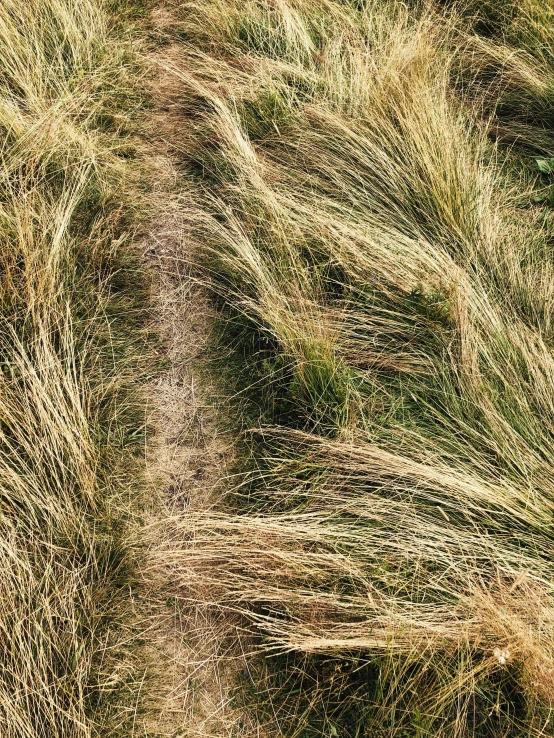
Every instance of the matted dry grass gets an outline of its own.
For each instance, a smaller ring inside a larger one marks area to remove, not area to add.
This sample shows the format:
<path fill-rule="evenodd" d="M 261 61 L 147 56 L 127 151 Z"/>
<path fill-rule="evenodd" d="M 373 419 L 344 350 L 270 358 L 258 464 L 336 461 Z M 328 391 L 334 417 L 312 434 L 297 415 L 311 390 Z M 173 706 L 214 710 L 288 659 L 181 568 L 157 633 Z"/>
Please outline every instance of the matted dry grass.
<path fill-rule="evenodd" d="M 266 652 L 281 654 L 259 695 L 284 734 L 294 736 L 536 736 L 550 734 L 554 689 L 552 491 L 554 422 L 553 289 L 551 184 L 553 67 L 549 2 L 449 5 L 443 3 L 315 0 L 207 1 L 181 4 L 181 25 L 175 28 L 188 60 L 171 68 L 182 87 L 183 126 L 178 144 L 194 196 L 185 198 L 191 237 L 204 247 L 206 269 L 224 320 L 223 339 L 232 350 L 220 367 L 248 437 L 249 458 L 231 503 L 216 514 L 190 517 L 159 555 L 160 567 L 169 561 L 183 602 L 205 591 L 223 612 L 239 613 Z"/>
<path fill-rule="evenodd" d="M 139 100 L 133 87 L 128 48 L 113 33 L 107 4 L 86 0 L 5 0 L 0 6 L 0 628 L 0 734 L 6 738 L 89 738 L 95 735 L 130 735 L 141 676 L 128 649 L 131 604 L 127 594 L 133 565 L 127 520 L 138 491 L 136 457 L 144 435 L 143 411 L 135 394 L 128 390 L 143 370 L 144 340 L 140 326 L 142 278 L 128 248 L 130 222 L 121 215 L 130 117 Z"/>

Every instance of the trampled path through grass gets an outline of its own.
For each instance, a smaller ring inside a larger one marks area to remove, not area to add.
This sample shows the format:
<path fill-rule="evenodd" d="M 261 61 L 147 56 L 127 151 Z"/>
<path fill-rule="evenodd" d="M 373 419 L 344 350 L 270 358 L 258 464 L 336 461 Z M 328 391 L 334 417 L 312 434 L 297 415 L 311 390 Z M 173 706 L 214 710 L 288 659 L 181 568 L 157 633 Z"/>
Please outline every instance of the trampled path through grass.
<path fill-rule="evenodd" d="M 153 327 L 161 339 L 157 357 L 163 370 L 150 381 L 147 391 L 152 434 L 146 449 L 146 473 L 158 497 L 149 522 L 155 532 L 152 553 L 154 571 L 144 614 L 149 622 L 145 657 L 149 671 L 144 728 L 147 735 L 196 738 L 261 735 L 244 711 L 231 703 L 237 682 L 246 665 L 234 618 L 224 617 L 212 606 L 209 587 L 187 602 L 181 600 L 182 591 L 172 577 L 171 548 L 181 546 L 182 531 L 190 515 L 208 514 L 226 492 L 226 479 L 233 456 L 233 441 L 218 413 L 218 392 L 207 366 L 213 354 L 211 339 L 215 315 L 208 292 L 199 279 L 197 246 L 191 237 L 186 198 L 191 197 L 181 153 L 186 116 L 180 101 L 181 84 L 179 76 L 187 61 L 174 37 L 178 23 L 174 2 L 154 2 L 145 26 L 154 47 L 146 56 L 151 104 L 145 119 L 144 166 L 148 173 L 147 198 L 152 214 L 142 241 L 145 266 L 151 278 Z"/>

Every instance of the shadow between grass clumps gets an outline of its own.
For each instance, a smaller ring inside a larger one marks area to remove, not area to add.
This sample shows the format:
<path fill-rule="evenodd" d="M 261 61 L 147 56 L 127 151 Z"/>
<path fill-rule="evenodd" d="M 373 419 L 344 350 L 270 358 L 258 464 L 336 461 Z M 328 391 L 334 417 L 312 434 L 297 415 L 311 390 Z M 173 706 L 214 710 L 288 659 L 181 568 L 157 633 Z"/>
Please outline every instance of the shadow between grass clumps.
<path fill-rule="evenodd" d="M 344 657 L 288 653 L 252 660 L 242 674 L 233 696 L 233 703 L 253 712 L 261 725 L 279 725 L 280 734 L 295 738 L 383 738 L 393 735 L 399 738 L 427 738 L 455 724 L 456 714 L 438 715 L 425 711 L 425 692 L 433 687 L 433 674 L 419 676 L 418 693 L 394 693 L 400 679 L 416 671 L 403 659 L 373 660 L 365 655 L 353 653 Z M 517 688 L 515 675 L 499 670 L 494 677 L 477 686 L 475 697 L 470 708 L 469 729 L 476 738 L 502 735 L 506 738 L 519 738 L 526 724 L 516 718 L 525 715 L 525 702 Z"/>

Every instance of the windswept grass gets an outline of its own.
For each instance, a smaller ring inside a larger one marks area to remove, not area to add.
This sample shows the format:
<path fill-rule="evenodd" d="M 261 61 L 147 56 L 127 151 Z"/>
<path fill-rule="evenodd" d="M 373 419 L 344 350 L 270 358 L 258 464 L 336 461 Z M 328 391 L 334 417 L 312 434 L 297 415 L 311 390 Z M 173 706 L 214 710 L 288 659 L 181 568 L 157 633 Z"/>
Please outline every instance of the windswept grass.
<path fill-rule="evenodd" d="M 197 518 L 191 545 L 177 542 L 171 551 L 172 571 L 188 595 L 198 581 L 211 582 L 221 607 L 240 612 L 270 655 L 267 697 L 283 735 L 296 736 L 544 736 L 553 732 L 554 682 L 554 486 L 554 270 L 548 160 L 540 173 L 534 156 L 552 157 L 552 10 L 549 1 L 448 4 L 321 0 L 209 0 L 182 4 L 180 35 L 189 54 L 186 68 L 177 69 L 187 112 L 182 145 L 198 205 L 189 216 L 203 252 L 237 361 L 229 372 L 251 430 L 252 465 L 236 492 L 237 509 Z"/>
<path fill-rule="evenodd" d="M 141 277 L 127 251 L 128 227 L 120 211 L 129 116 L 138 100 L 132 88 L 125 48 L 111 33 L 107 6 L 88 0 L 5 0 L 0 5 L 0 635 L 0 734 L 6 738 L 82 738 L 129 733 L 135 699 L 134 666 L 122 646 L 126 638 L 124 593 L 132 566 L 125 523 L 134 484 L 130 475 L 141 440 L 142 411 L 128 389 L 142 368 L 135 357 L 140 343 Z"/>

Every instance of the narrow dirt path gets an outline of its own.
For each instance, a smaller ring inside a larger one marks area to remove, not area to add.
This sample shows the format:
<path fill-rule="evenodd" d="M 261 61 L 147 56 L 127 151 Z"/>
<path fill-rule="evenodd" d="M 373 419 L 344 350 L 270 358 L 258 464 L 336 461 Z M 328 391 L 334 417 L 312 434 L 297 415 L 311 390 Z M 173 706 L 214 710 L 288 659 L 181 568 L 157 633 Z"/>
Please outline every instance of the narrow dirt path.
<path fill-rule="evenodd" d="M 155 429 L 146 451 L 147 473 L 154 489 L 162 491 L 154 526 L 159 526 L 160 508 L 162 521 L 160 536 L 172 539 L 172 516 L 184 521 L 189 513 L 208 510 L 216 501 L 231 458 L 231 444 L 219 428 L 214 391 L 201 368 L 202 355 L 206 350 L 213 316 L 206 292 L 195 278 L 193 245 L 187 234 L 186 185 L 180 165 L 179 141 L 186 122 L 179 104 L 179 81 L 171 71 L 183 63 L 181 46 L 171 41 L 176 22 L 169 3 L 159 2 L 151 13 L 150 30 L 158 43 L 146 59 L 152 71 L 150 89 L 152 106 L 147 115 L 143 165 L 150 174 L 150 200 L 153 216 L 142 245 L 145 265 L 152 276 L 152 300 L 156 317 L 154 327 L 161 338 L 160 359 L 168 369 L 149 384 L 150 425 Z M 244 666 L 232 625 L 202 604 L 183 608 L 172 595 L 170 565 L 169 561 L 163 602 L 151 603 L 147 615 L 150 622 L 146 638 L 147 660 L 156 665 L 147 699 L 149 716 L 141 729 L 146 736 L 199 737 L 251 736 L 260 734 L 239 708 L 233 707 L 232 690 Z"/>

